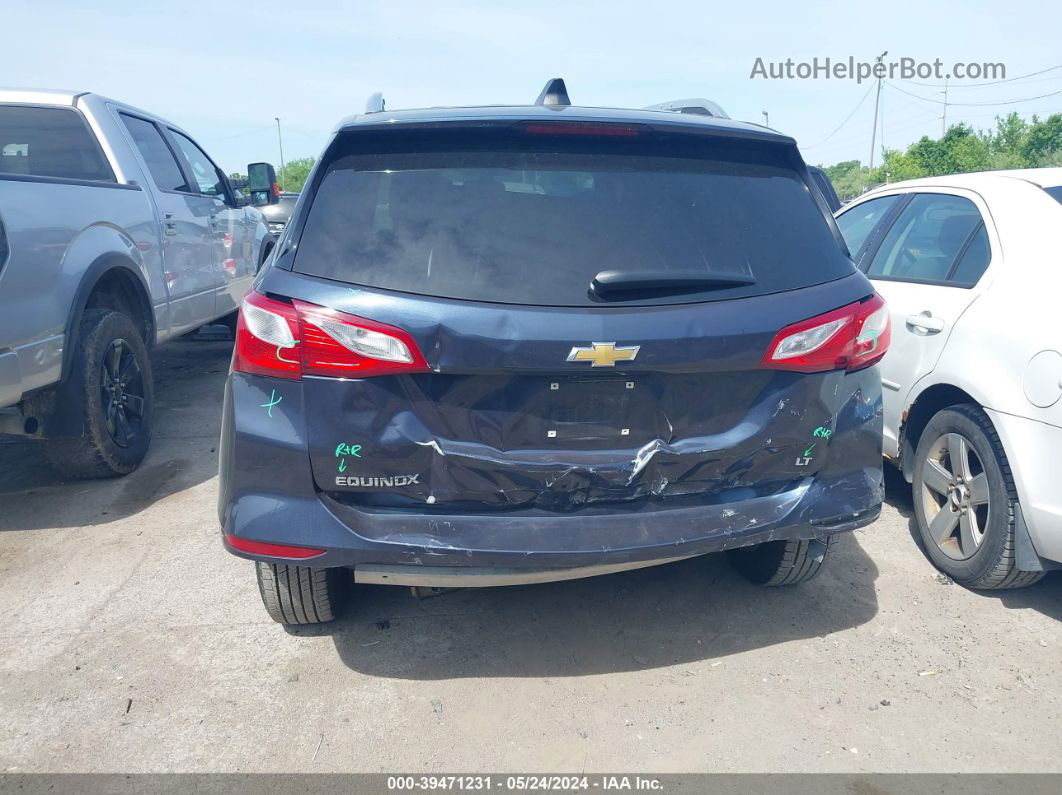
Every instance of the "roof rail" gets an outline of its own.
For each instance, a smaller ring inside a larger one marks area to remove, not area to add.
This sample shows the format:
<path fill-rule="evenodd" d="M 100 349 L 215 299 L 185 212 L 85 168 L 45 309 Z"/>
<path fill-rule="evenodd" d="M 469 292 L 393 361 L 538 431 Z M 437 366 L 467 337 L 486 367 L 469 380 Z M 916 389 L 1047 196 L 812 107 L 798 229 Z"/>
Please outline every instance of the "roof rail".
<path fill-rule="evenodd" d="M 535 102 L 536 106 L 546 106 L 565 107 L 571 104 L 566 88 L 565 81 L 561 78 L 553 78 L 548 81 Z"/>
<path fill-rule="evenodd" d="M 646 107 L 644 110 L 677 112 L 687 114 L 708 116 L 726 119 L 730 118 L 718 103 L 702 98 L 690 98 L 670 101 Z"/>
<path fill-rule="evenodd" d="M 370 96 L 366 104 L 365 113 L 375 113 L 385 111 L 385 101 L 382 92 L 376 92 Z"/>

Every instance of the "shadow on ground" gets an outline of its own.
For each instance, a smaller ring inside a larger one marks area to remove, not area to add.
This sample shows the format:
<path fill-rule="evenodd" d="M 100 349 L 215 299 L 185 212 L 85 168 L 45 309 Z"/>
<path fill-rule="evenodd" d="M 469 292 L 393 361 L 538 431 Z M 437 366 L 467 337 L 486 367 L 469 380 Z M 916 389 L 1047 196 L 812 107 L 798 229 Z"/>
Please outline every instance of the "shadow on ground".
<path fill-rule="evenodd" d="M 985 598 L 997 599 L 1006 607 L 1014 609 L 1033 609 L 1057 620 L 1062 620 L 1062 571 L 1050 571 L 1040 582 L 1026 588 L 995 591 L 972 591 Z M 885 477 L 886 502 L 896 509 L 907 521 L 907 526 L 912 542 L 922 551 L 921 540 L 914 512 L 911 486 L 903 477 L 895 467 L 885 464 Z"/>
<path fill-rule="evenodd" d="M 424 680 L 476 677 L 565 677 L 647 669 L 708 660 L 804 638 L 825 636 L 870 622 L 878 610 L 874 584 L 878 571 L 852 534 L 844 534 L 834 548 L 828 565 L 816 580 L 795 588 L 767 589 L 751 585 L 734 572 L 723 555 L 711 555 L 674 564 L 594 578 L 544 585 L 456 590 L 423 600 L 412 599 L 409 589 L 392 586 L 356 586 L 351 614 L 328 628 L 291 630 L 294 635 L 332 635 L 339 656 L 350 669 L 369 675 Z"/>
<path fill-rule="evenodd" d="M 213 328 L 157 348 L 151 353 L 156 399 L 155 430 L 150 451 L 140 468 L 124 478 L 84 481 L 64 481 L 48 462 L 40 442 L 0 436 L 0 500 L 4 506 L 0 518 L 0 530 L 44 529 L 95 525 L 131 516 L 162 499 L 210 479 L 217 474 L 217 443 L 219 438 L 223 388 L 233 345 L 227 331 Z"/>

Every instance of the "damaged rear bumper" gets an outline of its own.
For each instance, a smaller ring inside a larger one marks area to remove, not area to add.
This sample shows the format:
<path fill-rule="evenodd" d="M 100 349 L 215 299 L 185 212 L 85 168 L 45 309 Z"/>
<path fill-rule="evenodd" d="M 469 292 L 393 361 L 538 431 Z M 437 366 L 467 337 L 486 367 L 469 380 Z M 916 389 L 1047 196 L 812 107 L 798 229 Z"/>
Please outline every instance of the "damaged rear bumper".
<path fill-rule="evenodd" d="M 614 506 L 560 515 L 534 510 L 465 515 L 453 513 L 419 513 L 395 509 L 368 509 L 342 504 L 321 493 L 303 497 L 262 493 L 243 493 L 233 500 L 224 522 L 224 533 L 259 541 L 325 549 L 323 554 L 305 562 L 315 567 L 398 566 L 496 568 L 536 571 L 660 562 L 777 540 L 818 538 L 870 524 L 879 516 L 883 494 L 881 468 L 868 467 L 830 478 L 808 477 L 777 493 L 736 502 L 674 507 L 651 503 L 618 509 Z M 267 559 L 229 549 L 235 554 L 252 559 Z"/>

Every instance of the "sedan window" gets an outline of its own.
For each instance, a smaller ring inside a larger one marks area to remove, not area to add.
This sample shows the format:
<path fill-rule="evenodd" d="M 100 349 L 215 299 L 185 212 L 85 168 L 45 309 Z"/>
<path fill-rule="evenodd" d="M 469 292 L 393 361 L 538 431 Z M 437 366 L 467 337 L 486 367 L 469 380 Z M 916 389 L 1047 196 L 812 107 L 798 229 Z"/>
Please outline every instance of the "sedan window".
<path fill-rule="evenodd" d="M 872 278 L 888 278 L 896 280 L 942 282 L 948 280 L 958 257 L 965 251 L 974 231 L 979 227 L 983 228 L 982 220 L 975 204 L 964 197 L 929 193 L 915 196 L 892 225 L 870 264 L 867 274 Z M 987 266 L 987 258 L 983 257 L 980 265 L 974 265 L 976 252 L 972 252 L 968 273 Z"/>
<path fill-rule="evenodd" d="M 977 282 L 989 264 L 990 258 L 990 248 L 988 236 L 985 228 L 982 223 L 978 228 L 950 277 L 950 281 L 973 286 Z"/>
<path fill-rule="evenodd" d="M 884 216 L 900 197 L 899 195 L 892 195 L 869 200 L 849 209 L 837 217 L 836 222 L 853 258 L 857 259 L 868 237 Z"/>

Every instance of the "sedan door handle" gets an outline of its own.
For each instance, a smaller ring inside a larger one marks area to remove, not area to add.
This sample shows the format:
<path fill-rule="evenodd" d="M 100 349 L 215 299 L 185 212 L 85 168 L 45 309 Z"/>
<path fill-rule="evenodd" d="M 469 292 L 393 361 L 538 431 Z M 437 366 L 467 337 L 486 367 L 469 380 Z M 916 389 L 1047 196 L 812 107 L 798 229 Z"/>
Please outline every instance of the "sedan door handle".
<path fill-rule="evenodd" d="M 942 319 L 933 317 L 930 312 L 927 311 L 919 314 L 906 316 L 906 324 L 930 333 L 936 333 L 942 331 L 946 325 Z"/>

